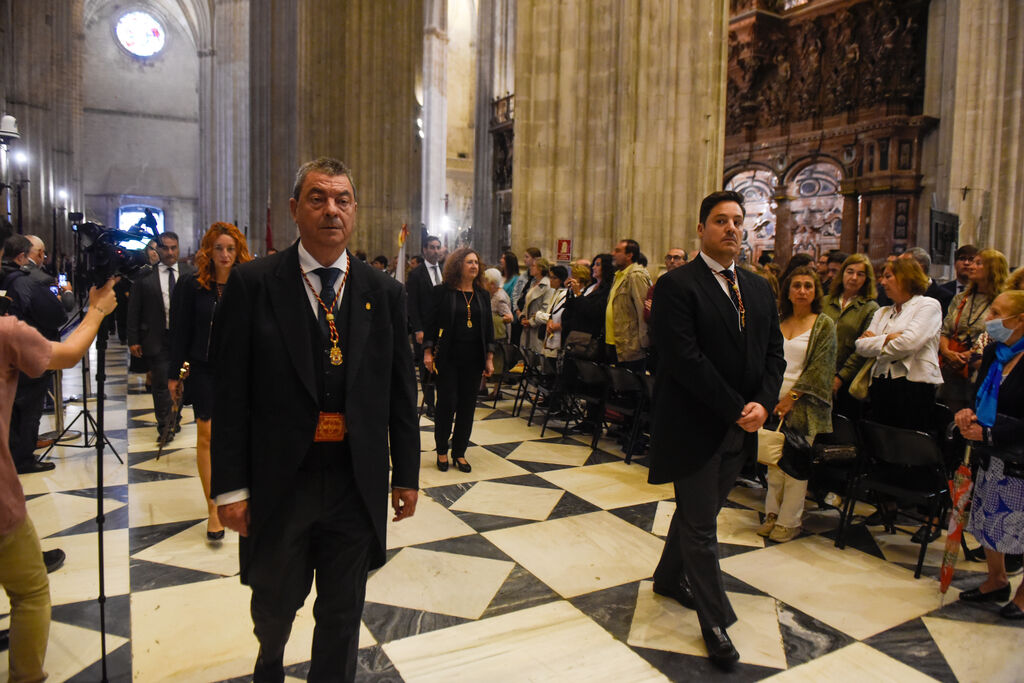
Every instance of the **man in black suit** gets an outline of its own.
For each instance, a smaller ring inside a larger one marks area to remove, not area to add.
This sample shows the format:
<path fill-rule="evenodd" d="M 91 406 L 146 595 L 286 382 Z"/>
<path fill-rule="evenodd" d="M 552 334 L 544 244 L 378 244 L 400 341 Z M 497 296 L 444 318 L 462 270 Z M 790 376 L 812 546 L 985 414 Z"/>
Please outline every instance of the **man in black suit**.
<path fill-rule="evenodd" d="M 297 609 L 303 604 L 315 576 L 318 588 L 309 680 L 352 680 L 355 676 L 359 626 L 368 571 L 384 564 L 387 516 L 383 496 L 390 483 L 396 521 L 412 516 L 417 501 L 419 448 L 415 374 L 407 333 L 406 300 L 402 284 L 348 254 L 346 248 L 354 228 L 356 212 L 355 190 L 347 167 L 337 160 L 321 158 L 300 167 L 290 205 L 301 238 L 285 251 L 233 268 L 215 323 L 214 344 L 217 366 L 212 445 L 212 491 L 222 523 L 240 533 L 240 579 L 252 589 L 251 611 L 260 648 L 254 671 L 255 681 L 283 681 L 283 653 Z"/>
<path fill-rule="evenodd" d="M 930 277 L 931 259 L 927 251 L 920 247 L 913 247 L 900 255 L 900 258 L 906 258 L 916 260 L 921 267 L 924 273 L 929 279 L 929 286 L 923 295 L 935 299 L 940 303 L 943 318 L 945 316 L 952 297 L 947 290 L 937 283 L 934 279 Z"/>
<path fill-rule="evenodd" d="M 151 272 L 133 283 L 128 302 L 128 326 L 127 337 L 130 353 L 134 356 L 146 360 L 152 377 L 151 388 L 157 421 L 158 437 L 173 438 L 178 424 L 171 424 L 173 404 L 168 387 L 169 369 L 168 346 L 169 310 L 174 287 L 184 277 L 191 274 L 194 269 L 187 263 L 178 263 L 179 253 L 179 240 L 177 234 L 169 231 L 160 235 L 157 248 L 160 259 Z"/>
<path fill-rule="evenodd" d="M 711 661 L 726 669 L 740 658 L 725 629 L 737 620 L 724 591 L 718 559 L 716 518 L 744 464 L 756 456 L 757 433 L 777 400 L 785 366 L 776 300 L 766 280 L 735 265 L 740 250 L 744 212 L 742 195 L 730 191 L 713 193 L 702 201 L 698 229 L 703 244 L 698 258 L 661 276 L 655 286 L 652 321 L 652 339 L 660 355 L 656 378 L 649 481 L 656 484 L 674 482 L 676 507 L 660 562 L 654 573 L 654 590 L 696 610 Z"/>
<path fill-rule="evenodd" d="M 956 251 L 954 257 L 954 261 L 955 279 L 941 285 L 941 288 L 950 302 L 955 296 L 963 291 L 969 284 L 969 280 L 972 266 L 978 250 L 974 245 L 969 244 L 960 246 Z"/>
<path fill-rule="evenodd" d="M 434 418 L 434 385 L 428 381 L 429 374 L 423 364 L 423 345 L 424 327 L 433 299 L 432 288 L 443 281 L 442 268 L 439 258 L 442 250 L 441 240 L 435 236 L 427 236 L 422 246 L 423 262 L 409 273 L 407 284 L 409 328 L 414 338 L 415 358 L 420 375 L 427 417 Z"/>

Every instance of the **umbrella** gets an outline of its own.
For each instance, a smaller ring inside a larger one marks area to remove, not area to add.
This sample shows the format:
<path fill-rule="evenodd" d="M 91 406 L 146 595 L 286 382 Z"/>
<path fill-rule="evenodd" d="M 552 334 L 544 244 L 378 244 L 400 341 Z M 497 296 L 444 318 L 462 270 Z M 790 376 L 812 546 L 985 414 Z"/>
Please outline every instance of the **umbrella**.
<path fill-rule="evenodd" d="M 181 405 L 181 401 L 183 394 L 183 384 L 189 375 L 190 371 L 190 365 L 186 360 L 180 369 L 178 378 L 179 382 L 175 395 L 172 398 L 173 402 L 171 415 L 164 427 L 159 440 L 159 447 L 156 459 L 159 460 L 166 445 L 171 439 L 177 424 L 177 419 L 180 412 Z"/>
<path fill-rule="evenodd" d="M 963 461 L 955 472 L 949 486 L 952 502 L 945 546 L 940 573 L 940 593 L 945 594 L 950 586 L 953 576 L 955 564 L 959 554 L 963 528 L 966 518 L 966 507 L 971 495 L 973 485 L 970 468 L 970 447 L 968 444 Z"/>

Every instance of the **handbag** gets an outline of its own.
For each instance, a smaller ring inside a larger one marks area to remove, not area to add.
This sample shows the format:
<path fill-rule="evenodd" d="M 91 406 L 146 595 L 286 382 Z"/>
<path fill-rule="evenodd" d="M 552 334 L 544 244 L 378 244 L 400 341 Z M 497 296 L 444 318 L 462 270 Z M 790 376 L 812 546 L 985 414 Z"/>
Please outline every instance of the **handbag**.
<path fill-rule="evenodd" d="M 776 430 L 760 428 L 757 432 L 758 439 L 757 456 L 758 463 L 766 465 L 777 465 L 781 457 L 785 443 L 786 438 L 782 431 L 782 428 L 784 420 L 780 420 L 779 424 Z"/>
<path fill-rule="evenodd" d="M 580 330 L 573 330 L 567 336 L 565 342 L 565 354 L 569 357 L 586 360 L 597 360 L 600 352 L 600 340 L 594 337 L 591 333 Z"/>
<path fill-rule="evenodd" d="M 868 392 L 872 378 L 872 371 L 876 362 L 877 358 L 871 358 L 866 361 L 851 382 L 848 388 L 848 392 L 850 396 L 858 400 L 865 400 L 868 396 Z"/>
<path fill-rule="evenodd" d="M 855 446 L 851 445 L 814 443 L 811 459 L 811 465 L 823 465 L 850 462 L 856 459 L 857 453 Z"/>

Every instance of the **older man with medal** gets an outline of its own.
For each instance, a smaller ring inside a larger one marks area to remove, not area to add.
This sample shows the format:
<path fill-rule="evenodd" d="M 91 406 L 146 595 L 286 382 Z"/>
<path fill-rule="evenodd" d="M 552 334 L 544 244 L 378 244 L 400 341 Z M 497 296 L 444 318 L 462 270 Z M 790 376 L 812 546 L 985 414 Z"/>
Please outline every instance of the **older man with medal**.
<path fill-rule="evenodd" d="M 419 454 L 415 375 L 407 335 L 405 291 L 401 284 L 348 255 L 347 246 L 355 226 L 355 190 L 349 170 L 338 160 L 321 158 L 300 167 L 289 205 L 300 239 L 282 252 L 233 269 L 216 320 L 217 389 L 212 450 L 212 491 L 223 524 L 239 533 L 241 580 L 252 588 L 251 613 L 260 647 L 254 669 L 254 681 L 283 681 L 283 654 L 295 614 L 316 580 L 317 594 L 309 680 L 354 680 L 357 660 L 358 634 L 368 571 L 385 563 L 387 517 L 382 492 L 390 485 L 396 522 L 414 514 L 417 498 Z"/>

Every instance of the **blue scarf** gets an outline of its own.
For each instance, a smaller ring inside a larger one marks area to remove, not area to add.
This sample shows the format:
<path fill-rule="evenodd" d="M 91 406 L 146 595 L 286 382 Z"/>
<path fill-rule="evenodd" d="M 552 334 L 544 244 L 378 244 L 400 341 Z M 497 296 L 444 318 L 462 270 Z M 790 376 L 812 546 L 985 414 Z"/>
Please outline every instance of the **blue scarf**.
<path fill-rule="evenodd" d="M 1024 337 L 1010 347 L 1001 342 L 995 342 L 995 358 L 991 364 L 987 376 L 976 394 L 976 414 L 978 422 L 984 427 L 992 427 L 996 419 L 997 413 L 998 393 L 1004 365 L 1024 349 Z"/>

